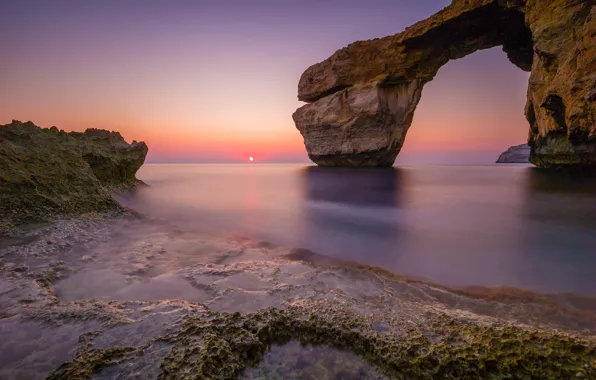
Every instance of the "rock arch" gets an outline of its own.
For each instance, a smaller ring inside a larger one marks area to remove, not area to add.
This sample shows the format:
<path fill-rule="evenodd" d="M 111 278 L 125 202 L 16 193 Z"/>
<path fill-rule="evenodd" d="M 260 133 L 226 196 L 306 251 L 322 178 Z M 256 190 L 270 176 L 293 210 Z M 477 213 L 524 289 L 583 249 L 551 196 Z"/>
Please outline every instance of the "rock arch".
<path fill-rule="evenodd" d="M 298 129 L 303 136 L 310 159 L 321 166 L 391 166 L 401 149 L 425 84 L 432 80 L 442 66 L 452 59 L 458 59 L 483 49 L 501 46 L 511 62 L 522 70 L 531 71 L 526 112 L 530 127 L 528 142 L 531 147 L 531 161 L 538 166 L 596 165 L 596 0 L 454 0 L 452 4 L 429 18 L 408 28 L 402 33 L 378 39 L 356 42 L 336 52 L 329 58 L 308 68 L 303 74 L 298 85 L 298 98 L 308 103 L 294 113 L 293 118 Z"/>

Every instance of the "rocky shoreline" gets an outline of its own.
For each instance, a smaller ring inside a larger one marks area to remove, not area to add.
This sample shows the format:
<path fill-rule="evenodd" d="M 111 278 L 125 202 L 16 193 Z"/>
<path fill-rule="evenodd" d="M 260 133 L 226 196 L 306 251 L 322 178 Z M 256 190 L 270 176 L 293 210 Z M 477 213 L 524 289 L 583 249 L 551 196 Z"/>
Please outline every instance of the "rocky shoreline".
<path fill-rule="evenodd" d="M 127 144 L 118 133 L 90 130 L 80 134 L 40 128 L 30 123 L 15 122 L 0 128 L 1 219 L 11 230 L 0 239 L 0 378 L 99 379 L 127 378 L 160 379 L 232 379 L 247 375 L 247 369 L 284 379 L 285 373 L 321 378 L 361 378 L 364 370 L 368 378 L 404 379 L 596 378 L 596 299 L 557 294 L 549 295 L 508 288 L 491 289 L 483 288 L 453 289 L 423 281 L 404 278 L 382 269 L 339 260 L 302 249 L 291 249 L 244 237 L 207 235 L 120 207 L 112 197 L 113 190 L 136 186 L 135 171 L 141 166 L 148 148 L 142 143 Z M 345 350 L 364 364 L 351 366 L 354 373 L 345 373 L 348 367 L 327 368 L 320 360 L 333 360 Z M 301 345 L 311 345 L 311 349 L 326 349 L 320 356 L 303 355 L 298 369 L 291 367 L 290 357 L 300 355 Z M 280 345 L 289 349 L 270 367 L 258 368 L 272 349 Z"/>
<path fill-rule="evenodd" d="M 0 235 L 8 233 L 11 228 L 19 224 L 51 220 L 62 215 L 79 215 L 87 212 L 115 210 L 121 208 L 111 195 L 111 190 L 130 188 L 137 184 L 136 172 L 143 165 L 148 149 L 145 143 L 139 142 L 127 143 L 118 132 L 94 129 L 87 129 L 84 133 L 74 132 L 67 133 L 55 127 L 43 129 L 30 122 L 22 122 L 15 120 L 9 124 L 0 126 Z"/>
<path fill-rule="evenodd" d="M 232 236 L 207 236 L 168 227 L 167 222 L 129 215 L 92 213 L 76 219 L 64 219 L 30 230 L 19 231 L 0 248 L 0 284 L 2 289 L 0 327 L 5 332 L 0 347 L 1 377 L 110 378 L 110 374 L 148 378 L 211 378 L 232 379 L 259 363 L 271 345 L 295 342 L 349 351 L 359 355 L 384 376 L 391 378 L 567 378 L 596 376 L 596 300 L 562 295 L 541 295 L 514 289 L 453 289 L 400 277 L 381 269 L 342 262 L 304 250 L 281 248 L 267 242 Z M 14 352 L 14 347 L 25 344 L 24 350 Z"/>

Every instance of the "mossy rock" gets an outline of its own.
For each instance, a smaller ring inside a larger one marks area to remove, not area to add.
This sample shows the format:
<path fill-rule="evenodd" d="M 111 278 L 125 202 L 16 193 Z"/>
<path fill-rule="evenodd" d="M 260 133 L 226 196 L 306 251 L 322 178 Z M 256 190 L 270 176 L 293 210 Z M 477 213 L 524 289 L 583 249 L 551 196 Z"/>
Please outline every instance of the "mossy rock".
<path fill-rule="evenodd" d="M 93 129 L 89 129 L 83 133 L 67 133 L 56 128 L 43 129 L 29 122 L 14 121 L 10 124 L 0 126 L 0 225 L 7 226 L 52 219 L 55 215 L 76 214 L 92 211 L 103 211 L 119 207 L 109 194 L 113 188 L 129 188 L 136 184 L 135 174 L 144 162 L 148 149 L 144 142 L 127 144 L 119 133 Z"/>
<path fill-rule="evenodd" d="M 160 379 L 236 379 L 247 367 L 257 365 L 271 345 L 295 341 L 305 344 L 326 346 L 355 353 L 389 377 L 399 379 L 546 379 L 594 378 L 596 374 L 596 349 L 593 341 L 562 334 L 511 326 L 493 326 L 468 323 L 443 314 L 429 315 L 425 325 L 395 326 L 381 333 L 374 329 L 374 317 L 361 315 L 329 304 L 327 308 L 291 307 L 284 309 L 269 309 L 250 314 L 209 313 L 196 317 L 189 317 L 177 332 L 157 339 L 171 344 L 172 348 L 161 364 Z M 107 365 L 115 364 L 139 355 L 154 342 L 150 342 L 144 347 L 113 348 L 106 350 L 91 349 L 59 367 L 50 375 L 48 379 L 76 378 L 87 379 Z"/>

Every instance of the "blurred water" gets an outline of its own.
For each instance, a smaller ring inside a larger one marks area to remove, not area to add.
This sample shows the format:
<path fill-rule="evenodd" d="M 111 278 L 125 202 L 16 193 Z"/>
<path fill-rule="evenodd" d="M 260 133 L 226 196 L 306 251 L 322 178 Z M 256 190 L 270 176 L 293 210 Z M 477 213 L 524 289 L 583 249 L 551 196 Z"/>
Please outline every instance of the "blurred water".
<path fill-rule="evenodd" d="M 234 165 L 230 164 L 178 165 L 144 165 L 137 176 L 151 186 L 122 200 L 129 206 L 148 215 L 163 218 L 185 229 L 218 234 L 239 234 L 290 247 L 302 247 L 324 254 L 385 268 L 394 272 L 451 286 L 483 285 L 488 286 L 509 285 L 545 292 L 567 292 L 596 296 L 596 179 L 563 173 L 544 172 L 525 165 L 459 166 L 427 166 L 386 169 L 342 169 L 295 165 Z"/>

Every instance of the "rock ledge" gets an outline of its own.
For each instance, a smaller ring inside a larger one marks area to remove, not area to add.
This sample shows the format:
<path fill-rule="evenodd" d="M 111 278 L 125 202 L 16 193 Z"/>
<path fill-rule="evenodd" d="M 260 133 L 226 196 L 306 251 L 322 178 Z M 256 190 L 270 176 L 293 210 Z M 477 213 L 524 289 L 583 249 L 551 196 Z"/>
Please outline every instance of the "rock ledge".
<path fill-rule="evenodd" d="M 30 122 L 23 123 L 14 119 L 11 124 L 0 126 L 0 230 L 19 224 L 52 219 L 54 215 L 75 214 L 117 208 L 117 204 L 110 195 L 110 190 L 135 186 L 137 182 L 135 174 L 144 162 L 148 149 L 144 142 L 127 143 L 119 133 L 95 129 L 89 129 L 82 133 L 78 132 L 67 133 L 56 128 L 43 129 Z"/>

